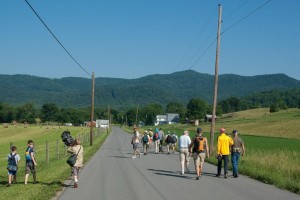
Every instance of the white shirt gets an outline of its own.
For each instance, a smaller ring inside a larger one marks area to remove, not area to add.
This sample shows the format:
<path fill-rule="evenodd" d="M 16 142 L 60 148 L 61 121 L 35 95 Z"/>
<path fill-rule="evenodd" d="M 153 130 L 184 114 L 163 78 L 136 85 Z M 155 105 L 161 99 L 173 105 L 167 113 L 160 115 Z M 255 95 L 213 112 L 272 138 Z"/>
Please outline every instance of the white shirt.
<path fill-rule="evenodd" d="M 188 148 L 191 143 L 191 140 L 189 136 L 187 135 L 182 135 L 179 140 L 179 148 Z"/>
<path fill-rule="evenodd" d="M 138 143 L 139 143 L 139 140 L 140 134 L 137 130 L 134 134 L 135 141 L 133 142 Z"/>

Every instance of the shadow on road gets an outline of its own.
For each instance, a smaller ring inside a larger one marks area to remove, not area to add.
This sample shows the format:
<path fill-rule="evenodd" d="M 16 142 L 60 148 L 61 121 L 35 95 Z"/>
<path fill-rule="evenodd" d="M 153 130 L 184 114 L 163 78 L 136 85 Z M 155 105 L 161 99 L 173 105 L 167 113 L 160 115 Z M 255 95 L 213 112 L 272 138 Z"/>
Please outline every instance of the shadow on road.
<path fill-rule="evenodd" d="M 108 157 L 115 158 L 129 158 L 131 157 L 119 156 L 110 156 Z"/>
<path fill-rule="evenodd" d="M 194 178 L 179 174 L 179 172 L 163 170 L 149 169 L 146 170 L 153 171 L 154 173 L 154 174 L 166 176 L 173 177 L 175 177 L 189 179 L 194 179 Z M 189 174 L 193 174 L 191 173 L 186 173 Z"/>

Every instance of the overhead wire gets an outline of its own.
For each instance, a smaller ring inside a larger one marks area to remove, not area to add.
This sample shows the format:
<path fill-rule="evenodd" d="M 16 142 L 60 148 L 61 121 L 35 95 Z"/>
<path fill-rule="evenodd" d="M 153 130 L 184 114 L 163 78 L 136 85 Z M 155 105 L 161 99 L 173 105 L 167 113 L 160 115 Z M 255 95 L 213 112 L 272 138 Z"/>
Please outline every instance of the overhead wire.
<path fill-rule="evenodd" d="M 243 21 L 259 10 L 265 6 L 273 0 L 269 0 L 259 6 L 249 13 L 237 21 L 231 25 L 224 29 L 225 30 L 220 33 L 223 34 L 229 30 L 236 26 Z"/>
<path fill-rule="evenodd" d="M 183 57 L 181 58 L 176 67 L 176 68 L 180 65 L 190 52 L 192 48 L 193 48 L 197 41 L 200 37 L 208 25 L 212 19 L 213 16 L 217 10 L 218 9 L 215 9 L 210 16 L 207 21 L 204 25 L 200 32 L 199 33 L 195 38 L 191 44 L 190 44 L 188 49 L 185 53 Z"/>
<path fill-rule="evenodd" d="M 27 4 L 38 18 L 50 33 L 53 37 L 64 50 L 71 58 L 77 65 L 80 68 L 88 75 L 91 77 L 93 76 L 83 67 L 82 66 L 71 54 L 60 41 L 51 30 L 39 15 L 27 0 L 24 1 L 27 3 Z"/>

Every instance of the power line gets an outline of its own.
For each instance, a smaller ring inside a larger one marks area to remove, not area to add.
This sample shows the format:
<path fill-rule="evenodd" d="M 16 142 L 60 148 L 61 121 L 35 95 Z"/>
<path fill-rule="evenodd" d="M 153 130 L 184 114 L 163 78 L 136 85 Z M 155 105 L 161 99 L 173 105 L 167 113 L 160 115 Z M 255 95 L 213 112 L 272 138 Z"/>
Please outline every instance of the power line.
<path fill-rule="evenodd" d="M 80 68 L 87 74 L 91 77 L 93 76 L 88 72 L 87 71 L 87 70 L 83 68 L 80 64 L 70 53 L 58 39 L 46 24 L 38 14 L 35 10 L 30 4 L 27 0 L 24 1 L 27 3 L 27 4 L 38 18 L 50 33 L 59 44 L 64 50 L 71 58 L 79 67 Z"/>
<path fill-rule="evenodd" d="M 232 15 L 242 7 L 245 5 L 247 5 L 245 4 L 249 1 L 247 0 L 246 0 L 238 6 L 236 8 L 223 18 L 223 21 L 228 18 Z"/>
<path fill-rule="evenodd" d="M 225 29 L 221 34 L 223 34 L 227 31 L 231 29 L 243 21 L 256 12 L 266 5 L 272 1 L 273 0 L 269 0 L 267 1 L 252 11 L 248 14 L 243 17 L 239 20 L 235 22 L 235 23 L 226 28 Z"/>
<path fill-rule="evenodd" d="M 216 39 L 214 39 L 210 44 L 203 52 L 197 59 L 198 60 L 194 60 L 196 61 L 190 66 L 189 70 L 191 70 L 194 66 L 207 52 L 212 46 L 216 41 Z"/>
<path fill-rule="evenodd" d="M 210 21 L 211 21 L 213 16 L 217 10 L 217 7 L 210 16 L 209 18 L 203 27 L 200 32 L 195 38 L 191 44 L 188 49 L 185 53 L 183 57 L 182 57 L 178 63 L 177 68 L 180 65 L 190 52 L 191 50 L 194 46 L 196 42 L 202 34 L 208 25 Z"/>

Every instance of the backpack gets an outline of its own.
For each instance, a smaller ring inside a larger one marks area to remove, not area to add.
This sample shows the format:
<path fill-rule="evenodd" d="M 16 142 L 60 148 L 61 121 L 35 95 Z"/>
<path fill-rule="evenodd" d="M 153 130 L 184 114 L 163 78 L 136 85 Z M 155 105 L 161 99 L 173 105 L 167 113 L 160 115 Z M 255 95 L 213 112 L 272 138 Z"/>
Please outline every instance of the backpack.
<path fill-rule="evenodd" d="M 201 153 L 201 152 L 205 152 L 206 148 L 206 146 L 205 137 L 201 136 L 200 137 L 196 137 L 194 140 L 194 152 Z"/>
<path fill-rule="evenodd" d="M 16 154 L 13 155 L 11 152 L 9 159 L 8 158 L 8 163 L 7 170 L 10 171 L 14 172 L 17 171 L 18 168 L 17 165 L 15 158 Z"/>
<path fill-rule="evenodd" d="M 62 140 L 65 144 L 66 146 L 70 146 L 75 143 L 75 141 L 70 134 L 70 132 L 68 131 L 64 131 L 61 136 Z"/>
<path fill-rule="evenodd" d="M 142 139 L 143 143 L 148 143 L 149 141 L 148 135 L 144 135 Z"/>
<path fill-rule="evenodd" d="M 172 143 L 173 140 L 171 135 L 168 135 L 166 141 L 168 143 Z"/>
<path fill-rule="evenodd" d="M 154 140 L 158 140 L 159 138 L 159 136 L 157 132 L 154 134 Z"/>
<path fill-rule="evenodd" d="M 173 144 L 177 143 L 177 137 L 176 136 L 172 136 L 172 143 L 175 143 Z"/>
<path fill-rule="evenodd" d="M 28 147 L 25 153 L 25 158 L 26 162 L 32 161 L 32 159 L 30 153 L 31 148 Z"/>

